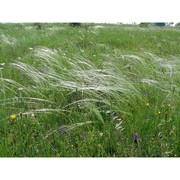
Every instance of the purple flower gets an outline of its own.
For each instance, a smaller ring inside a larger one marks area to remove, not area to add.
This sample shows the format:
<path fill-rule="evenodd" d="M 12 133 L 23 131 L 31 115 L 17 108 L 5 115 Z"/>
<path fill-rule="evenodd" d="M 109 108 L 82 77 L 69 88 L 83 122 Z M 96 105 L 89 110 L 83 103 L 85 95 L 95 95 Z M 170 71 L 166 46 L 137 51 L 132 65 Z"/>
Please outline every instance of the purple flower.
<path fill-rule="evenodd" d="M 64 134 L 67 132 L 65 127 L 64 126 L 63 124 L 61 127 L 60 125 L 60 131 L 63 135 Z"/>
<path fill-rule="evenodd" d="M 134 140 L 136 140 L 137 141 L 139 137 L 139 136 L 136 132 L 134 135 Z"/>
<path fill-rule="evenodd" d="M 76 95 L 74 93 L 72 96 L 73 100 L 76 100 Z"/>
<path fill-rule="evenodd" d="M 138 141 L 139 137 L 139 136 L 136 132 L 134 135 L 134 142 L 136 146 L 137 147 L 139 143 Z"/>
<path fill-rule="evenodd" d="M 145 97 L 147 95 L 149 94 L 146 92 L 144 92 Z"/>

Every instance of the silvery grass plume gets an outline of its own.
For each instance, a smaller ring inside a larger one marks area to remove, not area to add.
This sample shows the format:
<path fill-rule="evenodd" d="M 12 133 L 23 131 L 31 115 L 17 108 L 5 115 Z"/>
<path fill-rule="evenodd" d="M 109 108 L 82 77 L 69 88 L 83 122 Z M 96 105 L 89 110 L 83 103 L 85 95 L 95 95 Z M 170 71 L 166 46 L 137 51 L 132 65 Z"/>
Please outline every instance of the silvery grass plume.
<path fill-rule="evenodd" d="M 34 83 L 39 90 L 48 89 L 60 90 L 65 89 L 73 93 L 74 92 L 78 91 L 85 94 L 87 99 L 91 98 L 103 101 L 104 97 L 100 98 L 100 94 L 106 95 L 107 99 L 114 98 L 121 102 L 125 101 L 132 100 L 135 95 L 138 96 L 139 94 L 138 90 L 134 87 L 132 82 L 118 69 L 114 66 L 109 67 L 105 64 L 101 69 L 97 68 L 95 64 L 84 58 L 79 56 L 76 56 L 72 59 L 62 55 L 62 51 L 53 50 L 43 47 L 39 47 L 33 51 L 35 64 L 38 66 L 29 65 L 25 63 L 17 61 L 10 64 L 20 70 L 28 76 Z"/>
<path fill-rule="evenodd" d="M 16 44 L 17 42 L 17 41 L 14 37 L 8 36 L 10 35 L 1 34 L 0 37 L 0 41 L 2 44 L 12 46 Z"/>
<path fill-rule="evenodd" d="M 154 56 L 144 53 L 139 56 L 135 55 L 124 55 L 118 56 L 103 62 L 101 68 L 98 68 L 96 64 L 87 59 L 77 55 L 73 55 L 71 59 L 60 49 L 56 50 L 43 47 L 39 47 L 32 49 L 31 59 L 32 63 L 31 64 L 21 61 L 16 61 L 10 64 L 12 67 L 17 69 L 31 79 L 30 86 L 16 85 L 26 90 L 26 96 L 22 96 L 21 98 L 26 98 L 26 104 L 30 98 L 36 97 L 36 106 L 34 106 L 33 111 L 30 109 L 23 113 L 61 113 L 68 108 L 72 106 L 77 105 L 79 109 L 89 109 L 99 120 L 103 122 L 101 114 L 105 107 L 106 110 L 111 109 L 125 113 L 130 114 L 129 110 L 124 110 L 123 105 L 130 103 L 136 105 L 142 102 L 144 105 L 143 98 L 144 88 L 148 87 L 152 89 L 161 91 L 165 93 L 170 93 L 171 86 L 175 83 L 171 79 L 171 84 L 169 84 L 170 79 L 176 77 L 178 75 L 177 61 L 163 60 Z M 70 100 L 66 100 L 68 96 L 74 97 Z M 55 102 L 53 103 L 47 103 L 44 101 Z M 13 85 L 17 84 L 13 80 Z"/>
<path fill-rule="evenodd" d="M 124 73 L 127 73 L 128 77 L 137 82 L 137 86 L 138 85 L 143 83 L 146 86 L 150 86 L 155 89 L 158 89 L 165 92 L 170 93 L 171 87 L 176 85 L 177 77 L 179 77 L 179 68 L 180 63 L 179 59 L 176 58 L 172 59 L 163 59 L 156 56 L 150 53 L 144 52 L 146 53 L 139 55 L 141 56 L 133 55 L 122 55 L 122 60 L 124 64 Z"/>

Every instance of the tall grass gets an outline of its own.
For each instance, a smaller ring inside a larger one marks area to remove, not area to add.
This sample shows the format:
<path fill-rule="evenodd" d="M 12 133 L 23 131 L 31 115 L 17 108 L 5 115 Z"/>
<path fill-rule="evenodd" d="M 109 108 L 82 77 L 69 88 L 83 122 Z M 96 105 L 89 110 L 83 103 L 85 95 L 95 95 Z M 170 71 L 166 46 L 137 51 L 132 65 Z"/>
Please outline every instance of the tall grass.
<path fill-rule="evenodd" d="M 17 115 L 18 122 L 16 131 L 10 132 L 23 139 L 27 137 L 23 135 L 18 135 L 19 127 L 28 126 L 32 128 L 29 132 L 33 137 L 30 141 L 33 145 L 36 139 L 34 136 L 39 130 L 38 139 L 39 143 L 34 150 L 30 149 L 26 152 L 17 149 L 18 157 L 21 153 L 30 156 L 38 155 L 41 150 L 40 156 L 153 156 L 179 156 L 179 100 L 178 102 L 180 89 L 179 77 L 180 64 L 179 57 L 160 57 L 146 50 L 135 52 L 133 43 L 138 43 L 132 39 L 132 44 L 127 32 L 128 47 L 130 51 L 118 50 L 119 46 L 119 41 L 123 42 L 123 39 L 114 39 L 118 36 L 112 36 L 111 41 L 107 41 L 108 33 L 112 34 L 111 28 L 103 29 L 96 29 L 92 27 L 86 30 L 82 29 L 78 30 L 76 39 L 69 41 L 71 45 L 75 44 L 81 49 L 81 53 L 74 47 L 68 47 L 69 51 L 65 50 L 64 45 L 56 47 L 51 47 L 39 45 L 29 48 L 24 52 L 22 57 L 18 57 L 3 65 L 0 71 L 1 98 L 0 100 L 2 116 L 1 122 L 7 123 L 9 114 L 14 113 Z M 17 42 L 19 41 L 2 34 L 1 39 L 2 43 L 13 48 L 13 52 Z M 140 138 L 138 141 L 138 147 L 134 147 L 133 136 L 134 132 L 140 134 Z M 98 39 L 96 44 L 94 37 L 99 37 L 102 33 L 107 33 L 105 38 Z M 6 147 L 14 141 L 10 136 L 11 141 L 6 140 Z M 69 27 L 66 27 L 72 34 L 77 32 Z M 139 30 L 133 28 L 132 32 L 138 35 Z M 81 39 L 84 32 L 85 34 L 85 39 Z M 6 124 L 5 131 L 9 132 L 8 126 L 6 130 Z M 112 51 L 111 46 L 116 47 Z M 97 48 L 95 54 L 95 49 L 92 45 Z M 24 133 L 28 133 L 27 128 Z M 54 38 L 53 33 L 50 37 Z M 60 152 L 57 148 L 61 147 Z M 17 56 L 16 50 L 14 55 Z M 79 135 L 83 132 L 83 136 Z"/>
<path fill-rule="evenodd" d="M 38 47 L 32 51 L 31 57 L 33 57 L 31 64 L 23 63 L 25 62 L 15 61 L 14 63 L 10 63 L 10 66 L 19 70 L 29 78 L 31 86 L 23 88 L 23 84 L 18 87 L 22 92 L 24 90 L 27 95 L 35 94 L 36 103 L 39 103 L 38 107 L 42 107 L 42 102 L 49 102 L 48 106 L 41 109 L 33 107 L 33 113 L 40 112 L 62 112 L 68 107 L 74 106 L 76 104 L 80 104 L 82 109 L 96 108 L 96 112 L 104 110 L 104 108 L 118 112 L 122 112 L 126 114 L 131 115 L 130 109 L 124 107 L 129 103 L 133 106 L 142 106 L 150 100 L 144 97 L 144 93 L 150 93 L 148 91 L 155 93 L 156 97 L 152 96 L 151 99 L 155 97 L 158 101 L 161 98 L 171 97 L 171 101 L 178 97 L 179 88 L 176 84 L 178 72 L 179 62 L 177 59 L 173 60 L 167 60 L 156 57 L 154 55 L 145 53 L 141 57 L 134 55 L 123 55 L 110 61 L 105 61 L 99 69 L 95 64 L 84 58 L 76 55 L 71 59 L 63 55 L 63 52 L 43 47 Z M 7 81 L 12 85 L 19 86 L 14 81 Z M 52 96 L 48 98 L 47 94 L 52 91 Z M 56 94 L 63 98 L 56 100 Z M 66 96 L 71 96 L 70 101 L 67 100 Z M 26 98 L 26 102 L 29 98 L 25 96 L 20 99 Z M 51 108 L 47 107 L 52 104 Z M 29 100 L 33 101 L 30 97 Z M 97 105 L 98 102 L 101 105 Z"/>

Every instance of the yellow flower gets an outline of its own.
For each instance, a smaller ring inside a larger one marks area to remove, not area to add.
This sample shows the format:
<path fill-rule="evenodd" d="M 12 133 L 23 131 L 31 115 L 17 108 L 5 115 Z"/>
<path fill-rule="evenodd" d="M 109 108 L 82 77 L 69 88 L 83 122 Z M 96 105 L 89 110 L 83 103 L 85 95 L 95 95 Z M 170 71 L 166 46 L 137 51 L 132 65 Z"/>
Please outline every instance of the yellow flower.
<path fill-rule="evenodd" d="M 17 115 L 13 114 L 11 116 L 10 114 L 10 118 L 12 121 L 16 120 L 16 116 Z"/>
<path fill-rule="evenodd" d="M 150 104 L 148 103 L 145 104 L 148 108 Z"/>
<path fill-rule="evenodd" d="M 157 115 L 160 115 L 162 113 L 159 111 L 158 110 Z"/>

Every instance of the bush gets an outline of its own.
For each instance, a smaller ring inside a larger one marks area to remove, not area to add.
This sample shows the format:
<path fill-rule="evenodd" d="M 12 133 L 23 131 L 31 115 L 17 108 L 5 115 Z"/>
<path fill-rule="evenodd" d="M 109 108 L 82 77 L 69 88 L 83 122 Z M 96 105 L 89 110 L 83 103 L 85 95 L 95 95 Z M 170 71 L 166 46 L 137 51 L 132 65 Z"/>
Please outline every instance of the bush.
<path fill-rule="evenodd" d="M 77 22 L 72 22 L 74 23 L 69 23 L 69 25 L 73 27 L 77 27 L 81 26 L 81 23 Z"/>
<path fill-rule="evenodd" d="M 143 22 L 138 25 L 141 27 L 148 27 L 150 23 L 147 23 Z"/>
<path fill-rule="evenodd" d="M 157 22 L 159 23 L 153 23 L 157 26 L 162 27 L 166 26 L 166 23 L 162 22 Z"/>
<path fill-rule="evenodd" d="M 45 25 L 47 23 L 42 23 L 36 22 L 32 24 L 34 25 L 32 26 L 34 26 L 38 29 L 42 29 Z"/>

